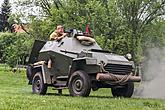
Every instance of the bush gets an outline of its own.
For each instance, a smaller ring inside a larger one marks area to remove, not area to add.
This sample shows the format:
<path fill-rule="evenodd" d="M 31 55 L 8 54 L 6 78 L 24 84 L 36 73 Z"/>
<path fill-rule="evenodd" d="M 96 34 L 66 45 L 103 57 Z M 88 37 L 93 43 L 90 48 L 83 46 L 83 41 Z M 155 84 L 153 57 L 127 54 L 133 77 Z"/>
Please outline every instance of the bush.
<path fill-rule="evenodd" d="M 25 64 L 25 59 L 27 55 L 28 55 L 31 48 L 32 42 L 33 42 L 33 38 L 30 38 L 30 36 L 24 33 L 0 33 L 0 52 L 1 62 L 6 63 L 11 67 L 15 67 L 18 64 Z"/>

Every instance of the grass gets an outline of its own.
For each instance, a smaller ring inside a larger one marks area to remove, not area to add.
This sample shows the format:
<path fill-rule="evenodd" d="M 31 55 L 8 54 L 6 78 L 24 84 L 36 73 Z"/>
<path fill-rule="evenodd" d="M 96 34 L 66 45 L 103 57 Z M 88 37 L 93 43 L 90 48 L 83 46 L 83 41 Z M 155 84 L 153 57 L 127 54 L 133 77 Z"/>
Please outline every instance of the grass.
<path fill-rule="evenodd" d="M 165 100 L 159 99 L 154 99 L 134 98 L 136 97 L 130 98 L 114 98 L 112 97 L 110 89 L 99 89 L 98 91 L 94 92 L 92 91 L 89 97 L 85 98 L 81 97 L 70 97 L 67 89 L 63 91 L 63 95 L 61 96 L 56 95 L 57 91 L 53 90 L 51 89 L 53 88 L 49 88 L 48 93 L 47 95 L 43 96 L 36 95 L 31 93 L 31 86 L 27 85 L 27 80 L 25 75 L 25 71 L 22 70 L 20 73 L 12 73 L 11 71 L 7 70 L 1 65 L 0 66 L 0 110 L 111 110 L 161 110 L 165 110 Z"/>

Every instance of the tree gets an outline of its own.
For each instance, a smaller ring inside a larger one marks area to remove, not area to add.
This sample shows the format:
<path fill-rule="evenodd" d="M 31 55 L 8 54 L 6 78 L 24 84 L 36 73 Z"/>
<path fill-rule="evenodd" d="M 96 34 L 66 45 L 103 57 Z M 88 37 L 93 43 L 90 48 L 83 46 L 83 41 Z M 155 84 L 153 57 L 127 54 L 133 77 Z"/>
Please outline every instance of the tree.
<path fill-rule="evenodd" d="M 98 38 L 101 45 L 103 49 L 108 49 L 116 53 L 121 54 L 132 53 L 133 59 L 137 62 L 141 61 L 143 49 L 144 42 L 143 42 L 146 37 L 143 33 L 149 25 L 151 25 L 154 21 L 156 19 L 165 14 L 165 1 L 163 0 L 105 0 L 37 0 L 33 3 L 27 0 L 23 0 L 25 1 L 21 3 L 35 4 L 33 5 L 39 6 L 42 10 L 43 14 L 42 18 L 32 16 L 30 29 L 30 33 L 34 33 L 33 34 L 35 38 L 44 39 L 48 39 L 49 34 L 53 31 L 56 25 L 61 24 L 68 28 L 74 28 L 78 29 L 83 30 L 87 23 L 90 23 L 92 28 L 92 34 Z"/>
<path fill-rule="evenodd" d="M 14 67 L 18 64 L 25 64 L 25 59 L 29 53 L 32 47 L 32 44 L 34 40 L 31 38 L 30 37 L 30 36 L 25 33 L 12 33 L 6 32 L 4 33 L 0 33 L 0 56 L 1 62 L 8 64 L 10 67 Z"/>
<path fill-rule="evenodd" d="M 10 26 L 8 20 L 9 17 L 11 13 L 11 7 L 9 1 L 10 0 L 4 0 L 3 5 L 2 3 L 1 14 L 0 20 L 1 24 L 2 27 L 0 31 L 4 31 L 2 32 L 9 30 L 10 30 Z"/>
<path fill-rule="evenodd" d="M 131 52 L 133 56 L 134 60 L 138 61 L 136 62 L 140 61 L 139 56 L 141 56 L 142 49 L 141 51 L 142 46 L 141 42 L 143 38 L 142 34 L 145 29 L 146 28 L 148 24 L 152 23 L 153 20 L 160 16 L 164 15 L 165 13 L 165 0 L 118 0 L 118 5 L 120 17 L 121 15 L 124 21 L 125 19 L 126 24 L 128 25 L 127 27 L 131 29 L 132 33 L 131 34 L 131 48 L 132 46 Z"/>
<path fill-rule="evenodd" d="M 159 18 L 157 19 L 155 19 L 151 24 L 147 25 L 145 29 L 142 34 L 143 36 L 142 42 L 143 44 L 143 50 L 145 51 L 149 48 L 162 48 L 165 44 L 165 40 L 164 35 L 165 37 L 165 30 L 164 32 L 165 26 L 165 20 L 162 18 L 163 19 Z"/>
<path fill-rule="evenodd" d="M 0 12 L 0 33 L 3 29 L 2 23 L 3 25 L 2 18 L 2 14 Z"/>

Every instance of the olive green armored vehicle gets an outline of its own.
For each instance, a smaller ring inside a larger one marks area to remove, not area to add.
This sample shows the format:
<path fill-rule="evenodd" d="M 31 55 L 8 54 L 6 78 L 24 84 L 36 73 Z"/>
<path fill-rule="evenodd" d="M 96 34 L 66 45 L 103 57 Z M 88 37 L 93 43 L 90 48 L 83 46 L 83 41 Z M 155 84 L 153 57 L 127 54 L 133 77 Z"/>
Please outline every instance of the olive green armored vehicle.
<path fill-rule="evenodd" d="M 32 86 L 32 92 L 41 95 L 45 95 L 48 87 L 53 87 L 61 93 L 63 88 L 68 88 L 71 96 L 89 96 L 91 90 L 95 91 L 101 88 L 111 88 L 112 94 L 115 97 L 132 97 L 134 90 L 134 82 L 140 82 L 141 78 L 134 73 L 134 65 L 132 61 L 129 61 L 130 56 L 123 56 L 114 54 L 109 51 L 103 50 L 100 47 L 93 38 L 83 34 L 82 32 L 75 29 L 73 29 L 68 36 L 64 38 L 60 41 L 47 41 L 47 42 L 36 40 L 34 43 L 29 59 L 27 69 L 27 77 L 29 82 Z"/>

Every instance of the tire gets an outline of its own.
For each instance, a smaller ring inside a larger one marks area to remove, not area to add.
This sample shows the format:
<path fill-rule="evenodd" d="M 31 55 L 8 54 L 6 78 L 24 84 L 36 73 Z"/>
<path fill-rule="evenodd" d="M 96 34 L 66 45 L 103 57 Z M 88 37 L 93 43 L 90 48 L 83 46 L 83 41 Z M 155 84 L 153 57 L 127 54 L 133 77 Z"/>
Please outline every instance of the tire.
<path fill-rule="evenodd" d="M 32 80 L 32 91 L 34 94 L 45 95 L 47 91 L 47 86 L 48 85 L 44 84 L 43 79 L 41 72 L 37 72 L 34 76 Z"/>
<path fill-rule="evenodd" d="M 70 95 L 73 96 L 81 96 L 85 97 L 89 96 L 91 89 L 91 82 L 89 77 L 88 74 L 83 71 L 79 70 L 80 71 L 75 71 L 71 76 L 69 80 L 69 86 L 68 84 Z"/>
<path fill-rule="evenodd" d="M 133 95 L 134 89 L 134 83 L 132 82 L 127 83 L 124 87 L 120 88 L 113 88 L 111 89 L 112 93 L 113 96 L 116 97 L 125 97 L 129 98 Z"/>

